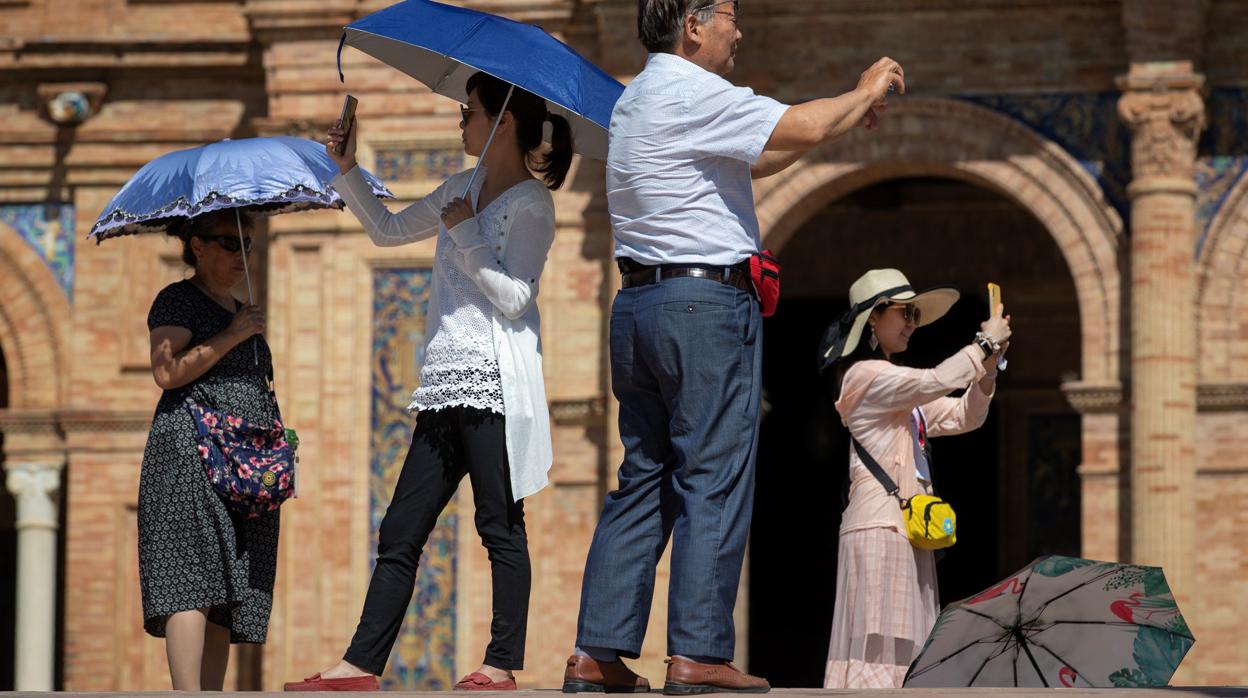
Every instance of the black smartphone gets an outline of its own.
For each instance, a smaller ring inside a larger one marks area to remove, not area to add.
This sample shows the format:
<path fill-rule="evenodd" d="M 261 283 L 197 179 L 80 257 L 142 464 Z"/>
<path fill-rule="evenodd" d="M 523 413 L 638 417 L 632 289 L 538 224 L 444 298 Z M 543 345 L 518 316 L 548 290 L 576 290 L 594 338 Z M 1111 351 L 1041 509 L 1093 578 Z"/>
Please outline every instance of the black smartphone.
<path fill-rule="evenodd" d="M 358 104 L 358 100 L 348 93 L 344 100 L 339 121 L 339 125 L 343 132 L 343 138 L 339 147 L 335 150 L 340 155 L 344 152 L 346 143 L 349 138 L 354 125 L 356 108 Z"/>

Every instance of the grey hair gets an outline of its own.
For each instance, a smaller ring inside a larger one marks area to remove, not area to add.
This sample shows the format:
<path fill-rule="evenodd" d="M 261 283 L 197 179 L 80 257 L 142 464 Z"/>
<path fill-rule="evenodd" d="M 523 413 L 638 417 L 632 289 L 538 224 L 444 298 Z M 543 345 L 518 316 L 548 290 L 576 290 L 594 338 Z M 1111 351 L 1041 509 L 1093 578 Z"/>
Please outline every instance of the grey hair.
<path fill-rule="evenodd" d="M 638 37 L 647 50 L 652 53 L 672 53 L 683 31 L 685 18 L 692 15 L 699 24 L 706 24 L 714 18 L 715 8 L 714 0 L 638 0 Z"/>

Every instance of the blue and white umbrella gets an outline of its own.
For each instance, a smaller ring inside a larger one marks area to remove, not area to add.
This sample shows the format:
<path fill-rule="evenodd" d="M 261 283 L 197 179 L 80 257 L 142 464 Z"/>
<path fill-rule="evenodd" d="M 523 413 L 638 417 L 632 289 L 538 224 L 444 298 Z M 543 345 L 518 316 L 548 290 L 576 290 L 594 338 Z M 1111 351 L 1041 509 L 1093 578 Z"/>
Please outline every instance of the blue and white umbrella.
<path fill-rule="evenodd" d="M 485 13 L 426 0 L 406 0 L 346 25 L 339 49 L 339 71 L 342 78 L 341 55 L 343 45 L 350 45 L 421 81 L 436 93 L 461 102 L 467 102 L 466 82 L 473 73 L 482 71 L 545 99 L 549 110 L 566 118 L 571 125 L 576 153 L 599 160 L 607 159 L 607 131 L 612 110 L 624 88 L 619 82 L 539 27 Z"/>
<path fill-rule="evenodd" d="M 175 223 L 217 210 L 234 208 L 240 243 L 244 240 L 239 211 L 269 215 L 320 208 L 343 208 L 343 200 L 330 184 L 338 169 L 319 143 L 298 137 L 280 136 L 222 141 L 166 154 L 144 165 L 108 203 L 87 236 L 98 243 L 109 238 L 138 233 L 163 231 Z M 371 173 L 362 173 L 376 196 L 394 199 L 394 195 Z M 249 303 L 255 303 L 246 254 L 243 256 Z"/>
<path fill-rule="evenodd" d="M 164 231 L 171 223 L 221 209 L 240 208 L 250 213 L 269 215 L 320 208 L 342 208 L 343 202 L 330 183 L 339 170 L 326 153 L 324 145 L 304 138 L 280 136 L 222 141 L 166 154 L 144 165 L 109 202 L 88 234 L 88 239 L 102 240 L 127 234 Z M 375 195 L 385 198 L 395 198 L 376 177 L 364 171 L 364 176 Z"/>

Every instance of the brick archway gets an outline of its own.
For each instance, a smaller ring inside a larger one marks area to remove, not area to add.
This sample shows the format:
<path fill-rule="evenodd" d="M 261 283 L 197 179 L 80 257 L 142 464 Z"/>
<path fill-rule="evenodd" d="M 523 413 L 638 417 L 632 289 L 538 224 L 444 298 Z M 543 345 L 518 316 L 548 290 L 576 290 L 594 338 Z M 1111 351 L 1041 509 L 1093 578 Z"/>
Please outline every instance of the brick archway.
<path fill-rule="evenodd" d="M 1248 177 L 1242 177 L 1228 194 L 1219 212 L 1210 223 L 1208 234 L 1199 259 L 1198 322 L 1200 342 L 1198 378 L 1201 382 L 1248 382 L 1248 349 L 1243 340 L 1248 330 Z"/>
<path fill-rule="evenodd" d="M 1121 310 L 1120 244 L 1123 236 L 1121 219 L 1105 200 L 1097 183 L 1065 150 L 1016 121 L 985 108 L 957 100 L 902 98 L 892 104 L 880 130 L 870 134 L 858 130 L 835 144 L 814 151 L 781 175 L 760 182 L 756 192 L 758 216 L 765 245 L 779 251 L 804 223 L 831 202 L 858 188 L 897 177 L 933 176 L 957 179 L 997 191 L 1029 211 L 1052 234 L 1072 274 L 1079 302 L 1082 344 L 1082 382 L 1101 384 L 1115 383 L 1120 380 L 1119 365 Z"/>
<path fill-rule="evenodd" d="M 65 372 L 65 337 L 70 321 L 70 307 L 60 286 L 39 256 L 13 231 L 0 231 L 0 348 L 4 353 L 7 366 L 10 397 L 9 410 L 52 410 L 62 406 L 67 383 Z"/>

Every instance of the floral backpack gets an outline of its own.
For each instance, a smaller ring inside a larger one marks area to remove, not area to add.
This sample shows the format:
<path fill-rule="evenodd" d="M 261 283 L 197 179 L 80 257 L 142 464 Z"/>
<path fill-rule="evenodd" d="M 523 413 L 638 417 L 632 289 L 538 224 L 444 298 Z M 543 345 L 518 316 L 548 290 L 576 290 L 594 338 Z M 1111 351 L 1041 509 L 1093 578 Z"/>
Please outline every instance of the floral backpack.
<path fill-rule="evenodd" d="M 297 441 L 292 430 L 287 430 L 283 425 L 275 396 L 270 385 L 270 393 L 276 417 L 271 425 L 257 424 L 204 406 L 187 396 L 186 403 L 197 429 L 198 452 L 213 487 L 230 510 L 248 519 L 254 519 L 267 512 L 276 510 L 287 499 L 295 495 L 295 452 Z"/>

